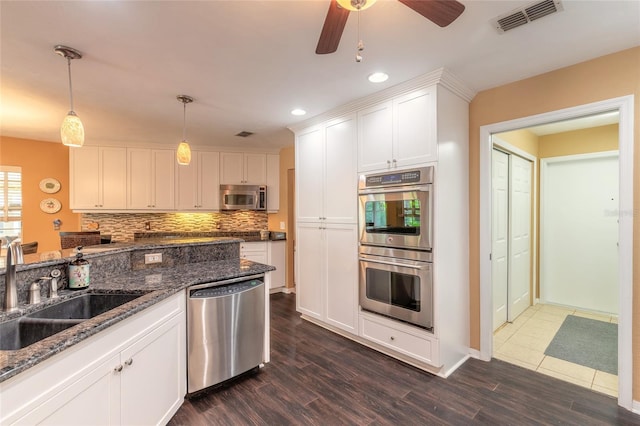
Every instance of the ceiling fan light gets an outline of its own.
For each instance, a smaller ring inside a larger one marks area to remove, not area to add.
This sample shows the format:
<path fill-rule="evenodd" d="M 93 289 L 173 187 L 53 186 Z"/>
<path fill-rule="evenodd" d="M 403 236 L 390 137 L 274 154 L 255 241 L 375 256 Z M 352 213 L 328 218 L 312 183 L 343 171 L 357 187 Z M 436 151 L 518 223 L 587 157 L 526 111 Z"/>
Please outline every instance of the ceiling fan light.
<path fill-rule="evenodd" d="M 64 145 L 72 147 L 82 147 L 84 143 L 84 128 L 80 119 L 74 111 L 70 111 L 63 121 L 60 129 L 62 142 Z"/>
<path fill-rule="evenodd" d="M 189 145 L 187 141 L 183 139 L 178 146 L 176 154 L 177 161 L 179 165 L 189 165 L 191 161 L 191 150 Z"/>
<path fill-rule="evenodd" d="M 352 11 L 364 10 L 372 6 L 377 0 L 337 0 L 337 3 L 343 8 Z"/>

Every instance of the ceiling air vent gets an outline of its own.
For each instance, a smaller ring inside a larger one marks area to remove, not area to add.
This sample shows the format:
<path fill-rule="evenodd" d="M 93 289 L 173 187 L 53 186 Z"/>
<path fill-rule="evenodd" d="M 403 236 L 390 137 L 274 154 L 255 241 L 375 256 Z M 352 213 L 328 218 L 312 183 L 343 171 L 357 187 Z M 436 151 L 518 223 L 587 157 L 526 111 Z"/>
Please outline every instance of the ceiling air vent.
<path fill-rule="evenodd" d="M 237 136 L 245 138 L 254 134 L 253 132 L 246 131 L 242 131 L 238 133 L 234 136 Z"/>
<path fill-rule="evenodd" d="M 500 34 L 523 25 L 553 13 L 564 10 L 562 5 L 561 0 L 544 0 L 529 5 L 525 7 L 514 10 L 506 14 L 501 15 L 491 21 L 491 23 L 497 30 Z"/>

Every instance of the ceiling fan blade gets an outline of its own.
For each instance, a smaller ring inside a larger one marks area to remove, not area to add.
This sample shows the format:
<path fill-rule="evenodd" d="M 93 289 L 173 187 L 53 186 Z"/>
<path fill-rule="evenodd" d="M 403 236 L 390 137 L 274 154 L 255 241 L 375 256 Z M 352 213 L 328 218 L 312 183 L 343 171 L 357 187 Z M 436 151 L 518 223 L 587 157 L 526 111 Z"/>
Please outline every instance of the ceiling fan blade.
<path fill-rule="evenodd" d="M 465 6 L 461 3 L 455 0 L 397 0 L 399 1 L 436 24 L 441 27 L 446 27 L 458 18 L 465 9 Z"/>
<path fill-rule="evenodd" d="M 339 7 L 336 0 L 331 0 L 329 8 L 317 46 L 316 50 L 316 54 L 327 54 L 335 52 L 337 49 L 349 14 L 349 10 Z"/>

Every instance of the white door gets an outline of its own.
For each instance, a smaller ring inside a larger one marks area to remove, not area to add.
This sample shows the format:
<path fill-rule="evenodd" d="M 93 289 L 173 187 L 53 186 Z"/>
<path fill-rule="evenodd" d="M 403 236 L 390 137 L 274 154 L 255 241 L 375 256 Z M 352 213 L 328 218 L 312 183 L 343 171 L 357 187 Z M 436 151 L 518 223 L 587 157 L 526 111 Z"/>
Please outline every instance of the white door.
<path fill-rule="evenodd" d="M 325 310 L 327 323 L 354 334 L 358 333 L 358 256 L 358 235 L 357 224 L 336 224 L 326 226 L 325 233 L 326 245 L 325 249 L 326 263 L 326 281 L 322 284 L 326 285 Z"/>
<path fill-rule="evenodd" d="M 357 223 L 357 173 L 356 142 L 357 136 L 355 115 L 350 115 L 335 120 L 327 124 L 325 132 L 325 169 L 324 173 L 325 179 L 323 215 L 327 223 Z"/>
<path fill-rule="evenodd" d="M 531 209 L 532 167 L 531 162 L 515 155 L 509 155 L 510 168 L 509 190 L 510 206 L 509 259 L 509 294 L 508 321 L 512 322 L 525 310 L 530 306 L 531 282 Z"/>
<path fill-rule="evenodd" d="M 614 314 L 618 314 L 618 249 L 617 245 L 618 231 L 618 153 L 604 153 L 599 155 L 573 156 L 543 161 L 541 175 L 542 182 L 541 205 L 541 299 L 547 302 Z"/>
<path fill-rule="evenodd" d="M 324 158 L 325 158 L 323 129 L 319 126 L 297 135 L 296 148 L 296 175 L 297 219 L 301 222 L 318 222 L 323 215 L 324 167 Z"/>
<path fill-rule="evenodd" d="M 296 254 L 297 258 L 296 277 L 296 294 L 297 310 L 302 313 L 321 320 L 323 316 L 323 296 L 324 290 L 323 283 L 325 279 L 324 271 L 326 243 L 325 238 L 325 233 L 317 223 L 298 223 L 296 234 Z"/>
<path fill-rule="evenodd" d="M 508 261 L 509 199 L 508 195 L 509 183 L 509 155 L 494 149 L 492 159 L 492 259 L 492 283 L 493 305 L 493 329 L 495 330 L 507 321 L 508 279 Z"/>

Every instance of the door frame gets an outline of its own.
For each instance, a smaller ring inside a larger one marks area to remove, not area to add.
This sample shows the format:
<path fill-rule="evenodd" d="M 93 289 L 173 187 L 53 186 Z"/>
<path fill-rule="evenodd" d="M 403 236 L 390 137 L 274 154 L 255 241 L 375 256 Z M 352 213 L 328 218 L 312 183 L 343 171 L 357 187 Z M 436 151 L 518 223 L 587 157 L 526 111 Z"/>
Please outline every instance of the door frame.
<path fill-rule="evenodd" d="M 493 351 L 491 265 L 491 166 L 492 134 L 515 130 L 553 122 L 613 111 L 619 111 L 619 174 L 620 178 L 619 197 L 619 232 L 620 252 L 618 268 L 619 272 L 619 294 L 618 355 L 618 405 L 632 411 L 633 401 L 632 337 L 633 279 L 633 195 L 634 95 L 629 95 L 611 99 L 497 123 L 481 126 L 479 143 L 480 157 L 480 220 L 479 224 L 480 240 L 479 252 L 480 274 L 480 358 L 487 361 L 491 359 Z"/>

